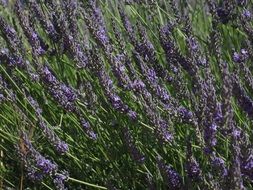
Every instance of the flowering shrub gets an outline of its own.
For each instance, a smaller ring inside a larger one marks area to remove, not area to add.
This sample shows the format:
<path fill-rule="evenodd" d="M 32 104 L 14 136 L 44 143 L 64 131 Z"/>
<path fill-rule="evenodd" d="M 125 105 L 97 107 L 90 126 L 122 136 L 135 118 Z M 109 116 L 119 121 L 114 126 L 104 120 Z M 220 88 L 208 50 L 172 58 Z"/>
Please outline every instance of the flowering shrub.
<path fill-rule="evenodd" d="M 252 145 L 253 109 L 253 48 L 252 1 L 240 0 L 177 1 L 173 0 L 164 1 L 130 0 L 126 1 L 78 0 L 32 0 L 26 1 L 18 0 L 8 1 L 0 0 L 0 100 L 1 170 L 0 189 L 169 189 L 174 190 L 193 189 L 229 189 L 240 190 L 253 188 L 253 149 Z"/>

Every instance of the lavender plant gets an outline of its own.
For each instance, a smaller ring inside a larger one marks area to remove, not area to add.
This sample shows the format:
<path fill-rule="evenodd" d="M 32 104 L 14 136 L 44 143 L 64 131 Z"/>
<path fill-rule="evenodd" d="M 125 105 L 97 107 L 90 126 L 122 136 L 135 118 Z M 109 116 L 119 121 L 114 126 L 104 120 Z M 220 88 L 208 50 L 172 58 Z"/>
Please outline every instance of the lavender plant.
<path fill-rule="evenodd" d="M 16 0 L 12 1 L 0 1 L 0 143 L 0 164 L 1 168 L 0 189 L 174 189 L 225 189 L 244 190 L 253 188 L 252 120 L 253 116 L 253 47 L 252 2 L 243 0 L 157 1 L 140 0 L 136 1 L 68 0 L 64 1 L 32 0 L 26 1 Z"/>

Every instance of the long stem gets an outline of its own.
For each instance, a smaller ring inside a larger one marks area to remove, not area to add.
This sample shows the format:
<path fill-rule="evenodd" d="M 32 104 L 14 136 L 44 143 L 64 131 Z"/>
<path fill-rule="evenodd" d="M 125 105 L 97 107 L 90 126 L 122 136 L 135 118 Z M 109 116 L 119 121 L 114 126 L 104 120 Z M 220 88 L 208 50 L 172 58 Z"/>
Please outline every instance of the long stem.
<path fill-rule="evenodd" d="M 69 177 L 68 176 L 68 180 L 82 184 L 92 187 L 100 189 L 106 189 L 104 190 L 108 189 L 105 187 L 93 184 L 79 180 Z"/>

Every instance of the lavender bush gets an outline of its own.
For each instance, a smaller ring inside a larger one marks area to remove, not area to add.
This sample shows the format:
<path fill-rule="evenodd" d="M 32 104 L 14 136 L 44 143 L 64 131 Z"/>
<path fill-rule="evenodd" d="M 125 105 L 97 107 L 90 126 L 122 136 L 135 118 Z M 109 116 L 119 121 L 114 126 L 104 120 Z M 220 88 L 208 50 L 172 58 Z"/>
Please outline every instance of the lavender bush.
<path fill-rule="evenodd" d="M 188 190 L 208 189 L 213 190 L 240 190 L 253 189 L 253 66 L 253 2 L 245 0 L 154 1 L 148 0 L 85 0 L 26 0 L 0 0 L 0 146 L 0 164 L 1 168 L 0 189 L 126 189 L 155 189 Z"/>

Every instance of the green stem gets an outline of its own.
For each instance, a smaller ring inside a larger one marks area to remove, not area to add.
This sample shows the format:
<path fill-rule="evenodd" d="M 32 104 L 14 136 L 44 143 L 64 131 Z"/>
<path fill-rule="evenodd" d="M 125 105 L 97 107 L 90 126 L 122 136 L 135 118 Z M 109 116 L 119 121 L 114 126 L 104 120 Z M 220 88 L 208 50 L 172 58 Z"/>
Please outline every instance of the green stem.
<path fill-rule="evenodd" d="M 82 181 L 69 177 L 68 180 L 82 184 L 92 187 L 100 189 L 105 189 L 105 190 L 108 188 L 101 186 L 97 185 Z"/>

